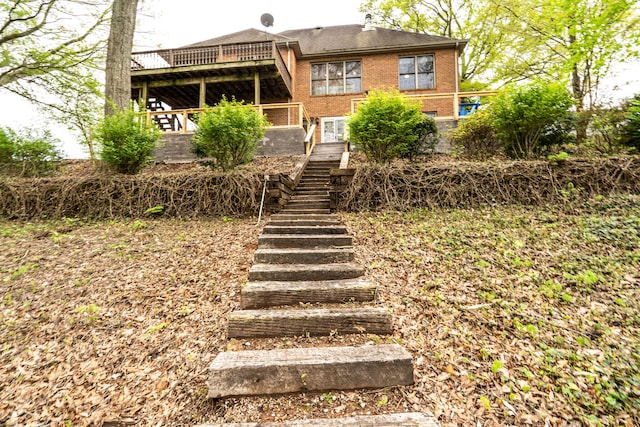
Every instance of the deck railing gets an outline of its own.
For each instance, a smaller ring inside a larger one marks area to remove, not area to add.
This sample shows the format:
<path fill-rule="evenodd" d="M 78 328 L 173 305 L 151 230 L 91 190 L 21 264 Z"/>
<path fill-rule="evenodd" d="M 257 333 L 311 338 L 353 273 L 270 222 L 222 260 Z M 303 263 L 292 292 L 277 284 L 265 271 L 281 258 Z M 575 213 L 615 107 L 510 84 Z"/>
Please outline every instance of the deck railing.
<path fill-rule="evenodd" d="M 131 53 L 131 71 L 170 69 L 195 66 L 210 65 L 221 63 L 228 63 L 264 60 L 272 59 L 276 61 L 276 66 L 287 87 L 291 90 L 291 75 L 274 41 L 267 41 L 263 42 L 219 45 L 212 46 L 157 50 Z"/>
<path fill-rule="evenodd" d="M 461 100 L 478 97 L 492 96 L 498 93 L 495 91 L 477 91 L 473 92 L 438 93 L 434 94 L 412 94 L 406 95 L 408 98 L 418 100 L 422 102 L 425 110 L 430 110 L 430 101 L 445 99 L 449 99 L 451 101 L 453 116 L 441 116 L 435 117 L 435 121 L 456 120 L 463 116 L 469 115 L 468 105 L 476 105 L 476 103 L 469 103 L 461 102 Z M 355 112 L 359 104 L 367 100 L 365 98 L 351 99 L 351 113 Z"/>
<path fill-rule="evenodd" d="M 303 103 L 278 103 L 276 104 L 265 104 L 255 105 L 254 108 L 261 114 L 266 115 L 267 120 L 272 124 L 271 128 L 281 128 L 304 127 L 311 122 L 309 115 L 305 108 Z M 153 122 L 157 124 L 160 129 L 167 133 L 185 133 L 194 132 L 198 129 L 194 119 L 196 115 L 205 111 L 201 108 L 192 108 L 190 109 L 168 110 L 148 111 L 144 113 L 149 123 Z"/>

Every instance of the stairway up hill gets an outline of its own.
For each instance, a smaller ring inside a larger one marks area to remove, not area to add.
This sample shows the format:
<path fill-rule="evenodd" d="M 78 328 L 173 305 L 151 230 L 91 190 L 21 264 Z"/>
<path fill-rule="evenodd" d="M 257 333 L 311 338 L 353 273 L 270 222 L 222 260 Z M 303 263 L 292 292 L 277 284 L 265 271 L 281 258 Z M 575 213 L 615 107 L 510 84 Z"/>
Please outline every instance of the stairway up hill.
<path fill-rule="evenodd" d="M 391 334 L 393 329 L 391 314 L 384 308 L 375 304 L 376 286 L 363 278 L 364 269 L 354 262 L 353 240 L 337 215 L 329 212 L 329 169 L 339 167 L 340 153 L 314 152 L 291 199 L 281 212 L 272 216 L 260 235 L 248 281 L 241 291 L 240 309 L 231 313 L 228 320 L 228 337 L 245 340 L 299 335 L 327 336 L 331 334 Z M 413 384 L 412 356 L 398 344 L 356 346 L 324 346 L 320 348 L 292 348 L 269 350 L 245 350 L 220 353 L 209 366 L 208 398 L 306 392 L 325 390 L 346 390 L 388 387 Z M 431 414 L 391 414 L 383 417 L 359 417 L 354 425 L 401 425 L 438 426 Z M 350 425 L 347 419 L 315 420 L 311 425 Z M 349 302 L 349 308 L 341 307 L 343 302 Z M 305 425 L 297 421 L 290 425 Z"/>

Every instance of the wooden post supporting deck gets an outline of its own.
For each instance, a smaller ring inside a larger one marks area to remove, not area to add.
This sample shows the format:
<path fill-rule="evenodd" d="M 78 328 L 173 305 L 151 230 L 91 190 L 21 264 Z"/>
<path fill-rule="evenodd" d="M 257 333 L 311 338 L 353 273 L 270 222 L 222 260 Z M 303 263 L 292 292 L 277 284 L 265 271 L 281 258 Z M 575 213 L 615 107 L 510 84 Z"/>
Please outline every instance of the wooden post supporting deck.
<path fill-rule="evenodd" d="M 254 85 L 255 89 L 254 100 L 254 105 L 258 105 L 261 103 L 260 96 L 260 76 L 259 72 L 256 71 L 254 75 Z"/>
<path fill-rule="evenodd" d="M 205 79 L 203 76 L 200 80 L 199 104 L 199 108 L 203 108 L 205 107 L 206 99 L 206 84 Z"/>

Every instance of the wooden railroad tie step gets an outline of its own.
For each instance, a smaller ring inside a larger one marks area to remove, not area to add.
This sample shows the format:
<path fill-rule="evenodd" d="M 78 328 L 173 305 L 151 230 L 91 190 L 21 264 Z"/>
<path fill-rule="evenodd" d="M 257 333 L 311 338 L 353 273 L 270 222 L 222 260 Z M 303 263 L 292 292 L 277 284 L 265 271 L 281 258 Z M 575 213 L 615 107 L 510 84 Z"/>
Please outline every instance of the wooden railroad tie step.
<path fill-rule="evenodd" d="M 338 226 L 343 224 L 339 220 L 335 219 L 327 219 L 323 220 L 317 219 L 313 220 L 304 218 L 296 215 L 296 219 L 271 219 L 268 224 L 271 226 Z"/>
<path fill-rule="evenodd" d="M 402 413 L 398 414 L 366 415 L 341 418 L 319 419 L 310 419 L 276 422 L 238 423 L 216 424 L 205 424 L 194 427 L 322 427 L 329 426 L 333 427 L 337 426 L 344 427 L 440 427 L 440 425 L 434 416 L 429 413 Z"/>
<path fill-rule="evenodd" d="M 291 310 L 237 310 L 230 314 L 228 324 L 228 338 L 254 338 L 296 336 L 328 336 L 333 333 L 340 334 L 346 334 L 367 333 L 383 335 L 392 333 L 392 322 L 390 313 L 382 308 L 369 308 L 349 309 L 342 308 L 338 309 L 313 309 Z"/>
<path fill-rule="evenodd" d="M 316 264 L 333 263 L 348 262 L 354 260 L 354 252 L 353 248 L 312 248 L 308 249 L 304 248 L 258 248 L 254 254 L 254 261 L 257 263 L 280 264 Z"/>
<path fill-rule="evenodd" d="M 267 224 L 263 227 L 262 234 L 323 234 L 346 234 L 348 229 L 343 225 L 337 225 L 323 226 L 319 225 L 313 226 L 279 226 Z"/>
<path fill-rule="evenodd" d="M 258 245 L 262 248 L 301 248 L 324 247 L 345 247 L 352 246 L 353 242 L 353 237 L 345 234 L 325 234 L 308 235 L 298 234 L 263 234 L 258 237 Z"/>
<path fill-rule="evenodd" d="M 331 303 L 372 301 L 375 296 L 376 286 L 366 280 L 358 279 L 351 280 L 319 281 L 300 281 L 296 282 L 282 281 L 247 282 L 241 290 L 241 308 L 247 309 L 286 305 L 295 305 L 301 303 Z"/>
<path fill-rule="evenodd" d="M 440 427 L 440 425 L 432 414 L 428 413 L 402 413 L 398 414 L 368 415 L 328 419 L 312 419 L 275 422 L 239 423 L 215 424 L 203 424 L 194 427 L 322 427 L 329 426 L 333 427 L 337 426 L 344 427 Z"/>
<path fill-rule="evenodd" d="M 317 265 L 311 264 L 254 264 L 249 271 L 249 281 L 303 281 L 330 280 L 353 279 L 362 276 L 364 272 L 363 268 L 356 264 L 352 263 L 334 263 L 330 264 L 321 264 Z"/>
<path fill-rule="evenodd" d="M 311 214 L 327 214 L 331 213 L 329 208 L 317 209 L 301 209 L 290 207 L 285 206 L 282 210 L 283 213 L 292 214 L 298 214 L 302 215 Z"/>
<path fill-rule="evenodd" d="M 291 214 L 280 213 L 276 214 L 272 214 L 269 220 L 274 221 L 298 220 L 313 221 L 332 221 L 339 222 L 340 218 L 335 214 L 305 215 L 299 215 Z"/>
<path fill-rule="evenodd" d="M 218 355 L 209 366 L 208 397 L 213 398 L 233 396 L 275 394 L 322 390 L 343 390 L 367 388 L 381 388 L 402 385 L 409 385 L 413 383 L 413 368 L 411 355 L 398 344 L 384 344 L 350 347 L 294 348 L 295 349 L 223 352 Z"/>

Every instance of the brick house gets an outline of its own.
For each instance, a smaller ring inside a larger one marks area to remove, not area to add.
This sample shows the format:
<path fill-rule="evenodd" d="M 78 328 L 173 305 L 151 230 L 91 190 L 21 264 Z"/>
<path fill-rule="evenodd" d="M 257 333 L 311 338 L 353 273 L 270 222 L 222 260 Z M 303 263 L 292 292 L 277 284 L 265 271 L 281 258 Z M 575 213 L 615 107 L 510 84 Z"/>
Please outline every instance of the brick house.
<path fill-rule="evenodd" d="M 191 118 L 206 105 L 214 105 L 224 95 L 252 103 L 265 114 L 273 125 L 260 149 L 260 154 L 301 154 L 305 151 L 303 140 L 312 138 L 317 142 L 343 141 L 347 138 L 345 119 L 366 96 L 368 90 L 376 88 L 395 88 L 412 97 L 421 100 L 424 112 L 443 124 L 457 122 L 460 106 L 459 75 L 458 58 L 468 41 L 464 40 L 373 27 L 368 24 L 322 27 L 286 31 L 276 34 L 250 29 L 174 49 L 132 53 L 132 98 L 146 103 L 149 116 L 167 133 L 167 146 L 176 148 L 184 144 L 196 127 Z M 170 158 L 178 153 L 164 153 Z"/>

